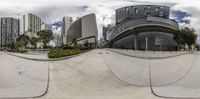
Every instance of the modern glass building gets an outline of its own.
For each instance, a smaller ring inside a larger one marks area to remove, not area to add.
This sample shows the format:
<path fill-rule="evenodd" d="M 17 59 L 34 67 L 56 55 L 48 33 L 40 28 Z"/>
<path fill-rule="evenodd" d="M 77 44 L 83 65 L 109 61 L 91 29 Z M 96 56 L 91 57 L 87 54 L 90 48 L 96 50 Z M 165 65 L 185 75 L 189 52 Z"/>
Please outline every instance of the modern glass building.
<path fill-rule="evenodd" d="M 67 32 L 67 42 L 68 44 L 73 43 L 74 40 L 76 40 L 78 45 L 83 45 L 87 44 L 90 47 L 96 47 L 97 43 L 97 31 L 98 33 L 97 28 L 96 18 L 95 14 L 91 14 L 84 16 L 80 18 L 74 22 L 72 23 Z"/>
<path fill-rule="evenodd" d="M 137 50 L 176 50 L 177 46 L 177 44 L 174 40 L 174 34 L 179 28 L 179 26 L 177 22 L 173 20 L 169 19 L 170 8 L 166 6 L 156 5 L 135 5 L 133 6 L 129 6 L 121 8 L 116 10 L 116 26 L 112 29 L 109 42 L 107 44 L 109 47 L 116 48 L 134 49 Z"/>

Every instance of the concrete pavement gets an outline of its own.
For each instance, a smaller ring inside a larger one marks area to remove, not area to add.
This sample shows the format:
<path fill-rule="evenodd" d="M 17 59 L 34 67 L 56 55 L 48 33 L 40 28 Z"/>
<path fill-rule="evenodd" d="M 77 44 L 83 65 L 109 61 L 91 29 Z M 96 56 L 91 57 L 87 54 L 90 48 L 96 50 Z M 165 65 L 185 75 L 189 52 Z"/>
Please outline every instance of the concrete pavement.
<path fill-rule="evenodd" d="M 103 99 L 133 99 L 133 97 L 136 99 L 158 99 L 158 97 L 155 97 L 151 92 L 150 87 L 140 87 L 129 84 L 121 81 L 116 78 L 110 71 L 107 66 L 104 59 L 104 55 L 108 51 L 102 50 L 94 50 L 92 51 L 84 54 L 80 56 L 69 59 L 55 62 L 51 62 L 50 69 L 50 83 L 48 92 L 44 97 L 38 98 L 41 99 Z"/>
<path fill-rule="evenodd" d="M 168 97 L 187 98 L 187 99 L 192 98 L 200 98 L 200 76 L 199 78 L 200 72 L 200 57 L 199 53 L 197 53 L 179 62 L 181 60 L 177 60 L 176 63 L 180 65 L 172 65 L 175 67 L 170 67 L 170 65 L 165 65 L 161 68 L 158 68 L 158 65 L 156 65 L 153 63 L 151 64 L 155 67 L 152 67 L 151 71 L 152 75 L 152 84 L 155 85 L 160 85 L 158 86 L 153 86 L 152 88 L 155 93 L 156 94 L 160 96 Z M 160 71 L 161 72 L 156 72 L 156 71 Z M 172 83 L 169 83 L 170 82 Z"/>
<path fill-rule="evenodd" d="M 49 62 L 40 62 L 27 60 L 19 58 L 12 56 L 6 54 L 1 52 L 0 55 L 0 98 L 14 98 L 33 97 L 40 96 L 46 93 L 48 84 L 48 68 Z"/>
<path fill-rule="evenodd" d="M 51 61 L 49 67 L 49 85 L 48 89 L 47 94 L 41 97 L 37 97 L 36 99 L 103 99 L 101 98 L 108 99 L 163 99 L 154 95 L 153 95 L 151 91 L 157 95 L 169 97 L 179 97 L 194 96 L 198 97 L 199 87 L 199 80 L 196 81 L 198 73 L 200 67 L 198 60 L 200 60 L 199 56 L 200 55 L 196 53 L 179 56 L 175 58 L 161 59 L 155 59 L 151 60 L 145 59 L 140 59 L 126 56 L 102 49 L 98 49 L 88 52 L 90 53 L 85 53 L 79 56 L 64 60 L 56 61 Z M 38 64 L 39 61 L 34 61 L 21 59 L 8 55 L 2 56 L 3 54 L 0 53 L 0 65 L 2 68 L 3 58 L 6 56 L 5 60 L 11 59 L 16 61 L 12 62 L 5 62 L 7 66 L 14 63 L 18 64 L 19 63 L 25 63 L 17 66 L 19 67 L 29 63 L 32 64 Z M 38 70 L 30 69 L 32 70 L 26 70 L 33 73 L 37 73 L 39 74 L 34 76 L 40 76 Z M 3 69 L 9 74 L 2 74 L 0 77 L 5 79 L 4 75 L 8 75 L 14 71 L 10 71 Z M 25 94 L 31 95 L 29 94 L 33 91 L 28 91 Z M 47 64 L 44 62 L 39 62 L 41 64 Z M 28 89 L 31 85 L 24 87 Z M 10 65 L 13 69 L 15 66 Z M 34 90 L 39 88 L 36 86 Z M 41 91 L 37 91 L 37 93 L 41 93 Z M 30 66 L 35 68 L 35 65 Z M 43 85 L 38 83 L 38 86 Z M 152 90 L 151 89 L 150 83 L 152 86 Z M 13 80 L 11 78 L 10 82 Z M 19 87 L 24 88 L 23 86 Z M 9 87 L 9 83 L 7 86 Z M 147 87 L 140 87 L 145 86 Z M 47 70 L 47 68 L 44 69 Z"/>

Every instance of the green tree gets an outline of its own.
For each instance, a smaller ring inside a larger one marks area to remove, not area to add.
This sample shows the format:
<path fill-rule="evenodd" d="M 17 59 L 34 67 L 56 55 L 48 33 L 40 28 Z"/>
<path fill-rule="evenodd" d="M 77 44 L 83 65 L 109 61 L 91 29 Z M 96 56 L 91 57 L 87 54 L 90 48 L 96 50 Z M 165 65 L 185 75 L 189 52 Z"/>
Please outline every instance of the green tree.
<path fill-rule="evenodd" d="M 180 31 L 176 31 L 174 37 L 175 42 L 176 40 L 177 46 L 177 50 L 180 50 L 181 46 L 185 44 L 184 42 L 185 42 L 182 36 L 181 35 L 181 31 L 179 30 Z"/>
<path fill-rule="evenodd" d="M 77 45 L 77 39 L 75 38 L 72 39 L 72 44 L 74 44 L 74 47 L 77 47 L 78 43 Z"/>
<path fill-rule="evenodd" d="M 90 47 L 89 44 L 88 40 L 86 40 L 84 44 L 85 47 Z"/>
<path fill-rule="evenodd" d="M 36 49 L 37 46 L 38 41 L 39 43 L 39 38 L 35 37 L 32 37 L 30 40 L 30 44 L 34 46 Z"/>
<path fill-rule="evenodd" d="M 199 52 L 200 49 L 200 44 L 196 44 L 196 47 Z"/>
<path fill-rule="evenodd" d="M 22 34 L 24 35 L 20 35 L 18 39 L 17 39 L 15 44 L 16 48 L 20 48 L 25 49 L 25 48 L 29 42 L 30 40 L 30 38 L 26 35 Z"/>
<path fill-rule="evenodd" d="M 179 44 L 181 43 L 182 44 L 186 44 L 190 47 L 188 48 L 191 49 L 191 46 L 196 44 L 197 36 L 197 34 L 196 34 L 194 29 L 193 28 L 185 27 L 176 32 L 175 37 L 174 36 L 175 41 Z"/>
<path fill-rule="evenodd" d="M 15 49 L 15 45 L 13 42 L 11 43 L 3 45 L 8 49 L 6 50 L 11 50 Z"/>
<path fill-rule="evenodd" d="M 49 43 L 49 41 L 50 41 L 54 38 L 53 33 L 52 31 L 48 30 L 43 30 L 38 32 L 37 33 L 38 37 L 39 35 L 39 40 L 41 40 L 43 42 L 44 46 L 45 49 L 47 47 L 47 43 Z"/>

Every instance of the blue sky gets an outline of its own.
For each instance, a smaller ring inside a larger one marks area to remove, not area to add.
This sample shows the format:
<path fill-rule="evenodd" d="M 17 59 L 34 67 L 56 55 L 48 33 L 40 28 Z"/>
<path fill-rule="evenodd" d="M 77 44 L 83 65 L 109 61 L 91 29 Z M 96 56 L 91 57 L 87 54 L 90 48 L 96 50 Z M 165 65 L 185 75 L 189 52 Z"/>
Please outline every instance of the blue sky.
<path fill-rule="evenodd" d="M 104 25 L 112 23 L 115 18 L 114 13 L 115 9 L 126 6 L 130 5 L 147 4 L 159 4 L 169 6 L 171 7 L 171 13 L 170 18 L 177 20 L 180 24 L 181 27 L 186 26 L 192 27 L 197 31 L 195 32 L 200 33 L 200 27 L 199 29 L 200 19 L 199 21 L 200 15 L 200 5 L 199 7 L 200 1 L 198 0 L 0 0 L 0 17 L 6 16 L 10 16 L 14 17 L 19 18 L 24 14 L 28 12 L 34 13 L 35 14 L 42 18 L 46 23 L 51 24 L 61 21 L 62 16 L 72 16 L 74 20 L 81 16 L 91 13 L 96 13 L 98 25 L 99 32 L 99 36 L 101 36 L 101 27 L 104 23 Z"/>

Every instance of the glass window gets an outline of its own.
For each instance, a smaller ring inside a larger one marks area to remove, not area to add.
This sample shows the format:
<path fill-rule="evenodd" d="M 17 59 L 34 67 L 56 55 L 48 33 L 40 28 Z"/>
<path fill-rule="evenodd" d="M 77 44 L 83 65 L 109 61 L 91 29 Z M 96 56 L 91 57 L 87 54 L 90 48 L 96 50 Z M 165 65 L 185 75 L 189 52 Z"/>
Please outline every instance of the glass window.
<path fill-rule="evenodd" d="M 117 23 L 120 23 L 120 20 L 117 20 Z"/>
<path fill-rule="evenodd" d="M 163 11 L 160 11 L 159 16 L 164 16 L 164 15 Z"/>
<path fill-rule="evenodd" d="M 117 10 L 117 14 L 120 14 L 120 10 Z"/>
<path fill-rule="evenodd" d="M 126 9 L 125 7 L 127 13 L 129 10 L 126 6 Z"/>
<path fill-rule="evenodd" d="M 147 15 L 149 18 L 151 15 L 151 13 L 148 12 Z"/>
<path fill-rule="evenodd" d="M 145 7 L 144 10 L 144 14 L 148 13 L 147 12 Z"/>
<path fill-rule="evenodd" d="M 135 12 L 136 15 L 138 13 L 138 9 L 136 7 L 134 12 Z"/>
<path fill-rule="evenodd" d="M 155 10 L 158 11 L 159 11 L 159 10 L 158 6 Z"/>

